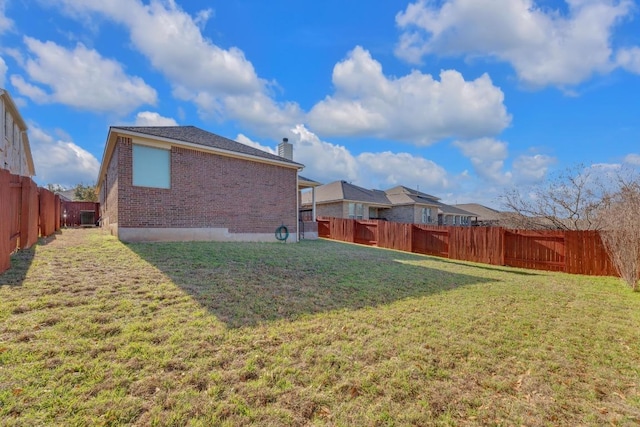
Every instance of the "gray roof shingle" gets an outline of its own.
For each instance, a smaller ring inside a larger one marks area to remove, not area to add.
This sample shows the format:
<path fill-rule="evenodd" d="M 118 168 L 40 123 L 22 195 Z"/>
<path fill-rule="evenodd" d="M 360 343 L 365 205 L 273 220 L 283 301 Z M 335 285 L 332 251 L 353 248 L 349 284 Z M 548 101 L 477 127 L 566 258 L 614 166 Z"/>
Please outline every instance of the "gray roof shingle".
<path fill-rule="evenodd" d="M 258 149 L 201 129 L 194 126 L 169 126 L 149 127 L 127 126 L 112 126 L 111 128 L 115 130 L 121 130 L 180 141 L 247 155 L 301 166 L 303 165 L 293 161 Z"/>

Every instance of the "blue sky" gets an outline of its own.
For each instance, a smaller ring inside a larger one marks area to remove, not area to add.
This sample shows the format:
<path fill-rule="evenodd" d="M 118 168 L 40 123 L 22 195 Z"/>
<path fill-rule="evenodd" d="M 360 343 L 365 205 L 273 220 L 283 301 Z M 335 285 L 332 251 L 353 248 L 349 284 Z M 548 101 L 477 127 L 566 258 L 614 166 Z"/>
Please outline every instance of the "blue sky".
<path fill-rule="evenodd" d="M 191 125 L 271 151 L 284 136 L 294 144 L 294 159 L 306 165 L 303 175 L 324 182 L 343 179 L 368 188 L 388 188 L 399 184 L 425 191 L 451 203 L 478 202 L 497 207 L 497 198 L 507 188 L 528 188 L 556 172 L 578 164 L 605 169 L 640 166 L 640 4 L 634 1 L 580 0 L 560 1 L 502 0 L 388 1 L 330 0 L 319 2 L 244 0 L 225 1 L 119 0 L 0 0 L 0 85 L 10 92 L 28 124 L 38 184 L 56 183 L 66 186 L 95 183 L 109 125 Z"/>

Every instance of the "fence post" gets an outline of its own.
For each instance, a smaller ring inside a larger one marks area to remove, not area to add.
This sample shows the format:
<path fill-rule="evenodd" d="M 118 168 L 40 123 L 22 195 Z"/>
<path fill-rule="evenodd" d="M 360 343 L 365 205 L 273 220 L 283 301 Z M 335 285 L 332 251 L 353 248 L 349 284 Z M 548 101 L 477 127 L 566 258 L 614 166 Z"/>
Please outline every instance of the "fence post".
<path fill-rule="evenodd" d="M 10 175 L 8 171 L 0 169 L 0 273 L 10 268 L 10 249 L 11 225 L 10 212 L 11 210 L 9 205 L 11 200 L 9 183 L 10 181 Z"/>
<path fill-rule="evenodd" d="M 414 243 L 413 241 L 414 237 L 414 233 L 413 233 L 415 225 L 413 224 L 408 224 L 409 230 L 408 234 L 410 251 L 412 253 L 417 253 L 415 252 L 414 251 Z"/>
<path fill-rule="evenodd" d="M 500 265 L 503 266 L 505 265 L 505 240 L 506 230 L 502 227 L 500 227 L 499 239 L 500 255 Z"/>
<path fill-rule="evenodd" d="M 31 240 L 29 223 L 31 216 L 31 210 L 35 208 L 35 206 L 31 206 L 30 199 L 31 201 L 31 194 L 32 188 L 30 184 L 31 180 L 27 177 L 21 177 L 20 181 L 21 185 L 21 198 L 20 221 L 20 228 L 19 249 L 26 249 L 30 246 L 29 241 Z"/>

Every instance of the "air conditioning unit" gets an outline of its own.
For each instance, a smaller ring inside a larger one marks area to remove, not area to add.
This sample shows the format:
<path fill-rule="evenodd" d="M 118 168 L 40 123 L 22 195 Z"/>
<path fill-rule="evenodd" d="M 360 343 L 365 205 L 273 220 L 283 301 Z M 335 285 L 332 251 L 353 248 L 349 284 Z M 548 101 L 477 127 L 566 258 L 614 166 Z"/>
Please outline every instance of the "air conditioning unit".
<path fill-rule="evenodd" d="M 85 211 L 80 211 L 80 226 L 85 227 L 91 227 L 95 226 L 95 211 L 91 210 L 93 211 L 83 210 Z"/>

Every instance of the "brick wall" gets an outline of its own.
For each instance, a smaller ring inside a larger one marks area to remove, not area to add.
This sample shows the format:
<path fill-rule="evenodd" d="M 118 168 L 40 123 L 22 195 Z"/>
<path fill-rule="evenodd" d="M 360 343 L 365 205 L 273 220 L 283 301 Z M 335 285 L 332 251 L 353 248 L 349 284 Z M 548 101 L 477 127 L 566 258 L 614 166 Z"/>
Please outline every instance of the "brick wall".
<path fill-rule="evenodd" d="M 102 225 L 107 228 L 111 228 L 117 226 L 118 220 L 118 179 L 119 145 L 121 144 L 116 144 L 106 174 L 104 182 L 101 184 L 100 203 Z"/>
<path fill-rule="evenodd" d="M 296 198 L 297 194 L 296 170 L 237 158 L 227 157 L 173 146 L 170 154 L 171 188 L 166 189 L 132 186 L 132 143 L 130 139 L 119 139 L 116 158 L 120 165 L 118 179 L 118 228 L 228 228 L 230 233 L 273 233 L 276 228 L 284 223 L 292 234 L 297 228 Z"/>
<path fill-rule="evenodd" d="M 379 212 L 380 217 L 385 219 L 389 221 L 403 223 L 414 223 L 414 205 L 405 205 L 403 206 L 394 206 L 390 209 L 381 209 Z"/>
<path fill-rule="evenodd" d="M 348 207 L 344 208 L 345 203 L 341 202 L 337 202 L 333 203 L 324 203 L 316 205 L 316 216 L 346 218 L 348 217 Z"/>

